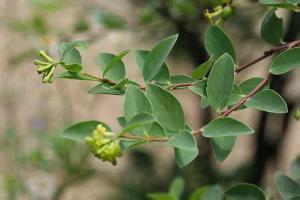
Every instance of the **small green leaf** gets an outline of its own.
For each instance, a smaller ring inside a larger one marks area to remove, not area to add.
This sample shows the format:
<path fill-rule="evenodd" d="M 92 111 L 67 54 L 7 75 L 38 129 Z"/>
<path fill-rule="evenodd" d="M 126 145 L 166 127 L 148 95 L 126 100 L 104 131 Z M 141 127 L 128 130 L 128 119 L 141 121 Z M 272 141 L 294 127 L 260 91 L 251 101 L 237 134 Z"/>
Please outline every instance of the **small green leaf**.
<path fill-rule="evenodd" d="M 265 16 L 261 26 L 261 36 L 264 40 L 270 44 L 275 45 L 283 43 L 284 30 L 283 25 L 283 19 L 277 17 L 274 9 L 273 9 L 271 10 L 270 10 L 266 16 Z"/>
<path fill-rule="evenodd" d="M 85 121 L 73 125 L 62 132 L 60 135 L 65 138 L 75 140 L 80 142 L 84 142 L 84 139 L 87 137 L 92 135 L 93 131 L 97 126 L 97 125 L 101 124 L 106 127 L 110 132 L 112 130 L 105 124 L 99 121 Z"/>
<path fill-rule="evenodd" d="M 240 101 L 242 97 L 243 99 L 244 95 L 241 89 L 238 85 L 234 83 L 234 84 L 233 88 L 232 93 L 227 104 L 229 105 L 233 105 Z"/>
<path fill-rule="evenodd" d="M 125 150 L 131 149 L 136 147 L 140 145 L 145 143 L 147 141 L 145 140 L 140 139 L 134 140 L 129 140 L 123 139 L 125 140 L 121 140 L 120 143 L 122 149 Z"/>
<path fill-rule="evenodd" d="M 275 113 L 287 113 L 288 111 L 287 105 L 280 95 L 274 91 L 269 89 L 267 89 L 259 92 L 252 97 L 248 100 L 247 100 L 245 104 L 248 108 L 252 108 L 268 112 Z"/>
<path fill-rule="evenodd" d="M 72 48 L 67 51 L 62 52 L 64 53 L 62 58 L 61 60 L 62 64 L 61 62 L 62 67 L 63 67 L 67 70 L 71 72 L 80 72 L 82 69 L 82 61 L 81 56 L 78 50 L 74 48 Z M 62 46 L 61 48 L 63 48 Z M 66 46 L 65 48 L 67 48 Z"/>
<path fill-rule="evenodd" d="M 194 84 L 194 85 L 189 87 L 189 88 L 193 93 L 202 97 L 206 97 L 207 96 L 206 91 L 207 81 L 206 79 L 204 80 L 200 80 L 195 83 Z"/>
<path fill-rule="evenodd" d="M 277 56 L 275 58 L 272 63 L 270 70 L 270 73 L 277 75 L 279 75 L 288 72 L 293 69 L 295 68 L 299 68 L 300 66 L 300 58 L 299 60 L 300 54 L 300 48 L 291 48 L 293 49 L 289 49 L 281 53 Z"/>
<path fill-rule="evenodd" d="M 290 169 L 290 174 L 292 178 L 298 181 L 300 181 L 300 156 L 298 156 L 292 163 Z"/>
<path fill-rule="evenodd" d="M 203 63 L 194 70 L 192 74 L 192 78 L 200 80 L 201 79 L 205 78 L 205 77 L 210 70 L 213 65 L 215 59 L 214 56 L 211 56 L 210 59 Z"/>
<path fill-rule="evenodd" d="M 176 177 L 172 182 L 169 189 L 169 194 L 175 198 L 177 200 L 179 200 L 182 195 L 184 189 L 185 183 L 183 179 L 184 178 L 178 177 Z"/>
<path fill-rule="evenodd" d="M 259 0 L 259 3 L 267 6 L 272 6 L 278 8 L 283 8 L 293 10 L 298 8 L 297 5 L 295 5 L 291 3 L 275 0 Z"/>
<path fill-rule="evenodd" d="M 186 75 L 173 75 L 170 80 L 171 84 L 179 84 L 188 83 L 192 83 L 196 81 L 191 77 Z"/>
<path fill-rule="evenodd" d="M 121 59 L 122 59 L 122 57 L 126 55 L 129 51 L 124 51 L 126 52 L 121 53 L 118 55 L 117 56 L 109 53 L 102 53 L 98 54 L 96 62 L 100 66 L 101 70 L 103 72 L 103 76 L 105 73 L 105 77 L 113 81 L 119 81 L 124 79 L 125 77 L 125 66 Z"/>
<path fill-rule="evenodd" d="M 167 143 L 165 144 L 178 148 L 188 150 L 192 150 L 198 147 L 197 146 L 195 139 L 191 133 L 186 131 L 182 132 L 181 132 L 171 137 Z"/>
<path fill-rule="evenodd" d="M 244 95 L 247 95 L 248 94 L 260 84 L 264 79 L 265 78 L 258 77 L 255 77 L 251 78 L 242 82 L 239 86 L 241 89 Z M 269 84 L 266 84 L 261 90 L 267 89 L 269 88 Z"/>
<path fill-rule="evenodd" d="M 165 129 L 157 122 L 155 122 L 149 127 L 148 127 L 147 131 L 148 135 L 156 137 L 165 137 L 166 135 Z"/>
<path fill-rule="evenodd" d="M 120 134 L 123 135 L 121 134 L 132 132 L 134 129 L 143 128 L 146 126 L 144 125 L 152 124 L 154 121 L 154 119 L 152 115 L 148 113 L 140 113 L 135 116 L 129 121 L 126 123 L 126 127 L 124 127 Z M 139 134 L 139 132 L 136 134 L 138 135 L 143 135 L 143 131 L 141 134 Z"/>
<path fill-rule="evenodd" d="M 211 142 L 213 149 L 214 154 L 216 159 L 220 162 L 224 161 L 228 156 L 232 150 L 235 144 L 237 136 L 232 136 L 230 137 L 221 137 L 211 138 Z"/>
<path fill-rule="evenodd" d="M 69 50 L 74 49 L 80 48 L 84 48 L 86 49 L 88 45 L 89 44 L 85 41 L 73 41 L 71 42 L 62 42 L 59 47 L 60 51 L 61 58 L 62 57 L 64 57 L 66 53 L 68 53 Z"/>
<path fill-rule="evenodd" d="M 223 200 L 223 193 L 224 193 L 222 188 L 218 185 L 213 185 L 215 186 L 204 186 L 200 188 L 199 188 L 194 192 L 193 193 L 189 198 L 189 200 Z"/>
<path fill-rule="evenodd" d="M 209 75 L 207 83 L 207 97 L 210 104 L 217 112 L 219 112 L 224 108 L 225 108 L 228 102 L 231 95 L 234 83 L 234 63 L 232 59 L 229 54 L 225 54 L 219 58 L 215 63 Z"/>
<path fill-rule="evenodd" d="M 148 113 L 152 113 L 152 110 L 151 105 L 145 94 L 140 89 L 135 86 L 130 85 L 127 89 L 125 95 L 124 107 L 125 117 L 126 121 L 128 121 L 138 114 L 144 112 Z"/>
<path fill-rule="evenodd" d="M 124 90 L 120 89 L 112 89 L 112 86 L 109 84 L 105 83 L 101 83 L 97 85 L 88 91 L 89 93 L 94 94 L 103 94 L 118 95 L 122 95 L 126 92 Z"/>
<path fill-rule="evenodd" d="M 61 73 L 55 76 L 55 78 L 63 78 L 67 79 L 82 80 L 97 81 L 98 81 L 98 79 L 87 76 L 77 72 L 73 72 L 67 71 L 62 73 Z"/>
<path fill-rule="evenodd" d="M 167 65 L 165 64 L 167 63 L 163 63 L 159 72 L 158 73 L 153 79 L 155 82 L 160 84 L 165 85 L 169 84 L 170 80 L 170 73 Z M 138 50 L 136 52 L 136 61 L 138 65 L 140 70 L 143 72 L 144 64 L 147 56 L 149 52 L 150 51 Z"/>
<path fill-rule="evenodd" d="M 148 84 L 146 90 L 146 95 L 148 99 L 149 99 L 152 106 L 153 114 L 159 123 L 168 131 L 172 131 L 176 133 L 180 132 L 184 127 L 185 122 L 184 117 L 184 113 L 181 105 L 177 99 L 176 97 L 166 90 L 158 86 L 152 84 Z"/>
<path fill-rule="evenodd" d="M 175 159 L 177 164 L 179 167 L 183 167 L 187 165 L 191 162 L 197 157 L 198 153 L 199 153 L 198 148 L 195 148 L 191 150 L 182 149 L 178 148 L 174 148 L 175 155 Z"/>
<path fill-rule="evenodd" d="M 214 56 L 216 59 L 218 58 L 226 53 L 230 55 L 234 61 L 235 63 L 236 61 L 236 54 L 232 43 L 230 39 L 225 33 L 220 26 L 212 25 L 211 24 L 205 33 L 205 47 L 207 51 L 210 56 Z"/>
<path fill-rule="evenodd" d="M 289 177 L 280 172 L 277 172 L 275 176 L 277 187 L 280 193 L 283 198 L 283 199 L 287 199 L 287 200 L 295 197 L 300 196 L 300 188 L 299 184 Z"/>
<path fill-rule="evenodd" d="M 149 53 L 146 58 L 143 68 L 143 72 L 144 80 L 148 82 L 152 80 L 159 72 L 166 58 L 169 54 L 175 43 L 178 37 L 178 35 L 173 35 L 163 40 L 154 47 Z"/>
<path fill-rule="evenodd" d="M 246 135 L 254 133 L 254 131 L 246 125 L 241 122 L 231 118 L 227 117 L 222 117 L 224 118 L 219 118 L 212 121 L 207 125 L 204 127 L 203 127 L 201 131 L 204 137 L 210 137 L 208 138 L 218 137 L 233 136 Z"/>
<path fill-rule="evenodd" d="M 250 184 L 243 183 L 234 186 L 228 189 L 225 193 L 225 199 L 232 200 L 242 200 L 240 199 L 247 200 L 266 200 L 264 192 L 258 187 L 254 185 Z"/>

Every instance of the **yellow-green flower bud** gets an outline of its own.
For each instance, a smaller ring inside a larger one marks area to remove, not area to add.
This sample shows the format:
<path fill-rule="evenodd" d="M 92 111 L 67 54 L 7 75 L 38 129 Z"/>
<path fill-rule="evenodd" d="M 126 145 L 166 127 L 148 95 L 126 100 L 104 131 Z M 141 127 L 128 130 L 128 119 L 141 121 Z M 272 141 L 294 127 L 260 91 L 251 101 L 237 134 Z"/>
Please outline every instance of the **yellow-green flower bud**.
<path fill-rule="evenodd" d="M 44 65 L 46 66 L 40 66 L 40 64 L 37 70 L 38 73 L 46 71 L 55 65 L 56 64 L 51 63 L 53 64 Z"/>
<path fill-rule="evenodd" d="M 41 66 L 50 64 L 51 63 L 41 61 L 39 60 L 35 60 L 34 63 L 34 65 L 38 65 Z"/>
<path fill-rule="evenodd" d="M 92 133 L 90 137 L 85 137 L 85 141 L 89 146 L 93 154 L 98 158 L 104 161 L 108 161 L 112 163 L 114 165 L 117 163 L 116 158 L 122 156 L 122 152 L 121 147 L 119 143 L 120 142 L 115 139 L 116 135 L 115 133 L 107 131 L 107 129 L 101 124 L 100 123 Z"/>
<path fill-rule="evenodd" d="M 300 108 L 299 108 L 297 109 L 296 109 L 294 113 L 294 117 L 296 120 L 300 120 Z"/>
<path fill-rule="evenodd" d="M 43 82 L 44 83 L 51 83 L 51 79 L 53 76 L 55 68 L 55 66 L 53 66 L 45 77 L 44 76 L 42 80 Z"/>
<path fill-rule="evenodd" d="M 41 56 L 47 60 L 49 62 L 54 63 L 55 62 L 54 59 L 53 59 L 49 56 L 47 55 L 45 51 L 41 50 L 39 52 L 40 56 Z"/>

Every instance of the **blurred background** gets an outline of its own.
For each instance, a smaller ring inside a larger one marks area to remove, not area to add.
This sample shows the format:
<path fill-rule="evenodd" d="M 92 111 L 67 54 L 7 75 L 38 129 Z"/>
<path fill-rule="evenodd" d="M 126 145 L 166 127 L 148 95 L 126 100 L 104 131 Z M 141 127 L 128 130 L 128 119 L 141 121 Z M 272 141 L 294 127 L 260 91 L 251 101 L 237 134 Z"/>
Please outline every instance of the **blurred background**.
<path fill-rule="evenodd" d="M 116 130 L 120 130 L 115 118 L 123 115 L 123 98 L 119 96 L 97 95 L 88 94 L 87 90 L 92 87 L 91 83 L 56 79 L 53 84 L 42 84 L 32 63 L 36 56 L 37 50 L 44 49 L 48 51 L 54 56 L 58 56 L 57 47 L 61 41 L 86 40 L 90 42 L 89 49 L 81 51 L 84 59 L 85 70 L 93 74 L 100 74 L 95 59 L 97 53 L 104 52 L 116 53 L 128 49 L 150 49 L 158 40 L 175 33 L 180 33 L 179 40 L 168 61 L 172 74 L 191 74 L 192 70 L 207 59 L 203 44 L 203 35 L 208 23 L 203 17 L 203 7 L 209 7 L 212 1 L 197 0 L 11 0 L 0 0 L 0 7 L 0 184 L 0 199 L 25 199 L 100 200 L 135 200 L 146 199 L 146 193 L 167 191 L 168 185 L 175 176 L 182 176 L 186 181 L 185 196 L 200 185 L 219 183 L 225 186 L 238 182 L 248 182 L 257 184 L 268 190 L 274 190 L 273 172 L 279 169 L 287 172 L 291 162 L 300 151 L 300 123 L 293 118 L 293 111 L 300 106 L 300 71 L 298 70 L 284 76 L 273 78 L 271 87 L 283 95 L 287 102 L 290 112 L 284 115 L 276 115 L 249 110 L 237 112 L 234 116 L 251 125 L 256 131 L 255 135 L 239 137 L 234 150 L 224 163 L 217 163 L 213 157 L 209 141 L 198 137 L 200 155 L 190 165 L 182 169 L 178 168 L 174 162 L 172 150 L 160 144 L 147 145 L 125 153 L 116 166 L 96 160 L 85 146 L 58 137 L 60 130 L 75 122 L 93 119 L 100 120 L 112 126 Z M 260 23 L 267 9 L 245 0 L 240 0 L 235 3 L 236 13 L 225 25 L 225 30 L 232 38 L 238 54 L 240 64 L 250 61 L 269 48 L 259 37 Z M 199 98 L 186 91 L 175 92 L 183 104 L 187 119 L 194 129 L 201 127 L 214 117 L 210 110 L 200 108 Z M 278 14 L 284 17 L 286 32 L 286 42 L 299 38 L 300 28 L 300 14 L 279 10 Z M 241 73 L 237 81 L 241 81 L 254 76 L 263 76 L 266 72 L 271 60 L 266 60 Z M 138 73 L 133 52 L 124 59 L 129 78 L 142 82 L 141 77 Z"/>

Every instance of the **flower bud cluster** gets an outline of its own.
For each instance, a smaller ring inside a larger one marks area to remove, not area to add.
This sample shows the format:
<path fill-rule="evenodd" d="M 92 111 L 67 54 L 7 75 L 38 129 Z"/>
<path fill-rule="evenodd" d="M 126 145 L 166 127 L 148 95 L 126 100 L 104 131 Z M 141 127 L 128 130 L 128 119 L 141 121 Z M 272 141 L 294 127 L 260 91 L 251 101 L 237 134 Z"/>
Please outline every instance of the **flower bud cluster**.
<path fill-rule="evenodd" d="M 120 145 L 118 140 L 116 140 L 116 134 L 112 132 L 108 132 L 105 127 L 101 124 L 99 124 L 93 132 L 91 137 L 87 137 L 85 138 L 85 142 L 89 145 L 93 154 L 98 158 L 104 161 L 108 161 L 115 165 L 117 164 L 116 158 L 122 156 L 121 146 Z"/>
<path fill-rule="evenodd" d="M 45 51 L 41 50 L 40 52 L 39 50 L 39 54 L 43 59 L 43 61 L 39 60 L 35 60 L 34 63 L 37 67 L 37 70 L 38 74 L 42 74 L 42 82 L 45 83 L 52 83 L 53 81 L 54 72 L 57 65 L 57 64 L 54 59 L 47 55 Z"/>
<path fill-rule="evenodd" d="M 294 113 L 294 117 L 296 120 L 300 120 L 300 108 L 299 108 L 297 109 L 296 109 Z"/>
<path fill-rule="evenodd" d="M 225 21 L 232 16 L 234 12 L 234 8 L 231 5 L 229 1 L 225 6 L 221 5 L 214 7 L 213 11 L 206 10 L 204 14 L 207 19 L 212 23 L 218 25 L 222 25 L 224 22 Z"/>

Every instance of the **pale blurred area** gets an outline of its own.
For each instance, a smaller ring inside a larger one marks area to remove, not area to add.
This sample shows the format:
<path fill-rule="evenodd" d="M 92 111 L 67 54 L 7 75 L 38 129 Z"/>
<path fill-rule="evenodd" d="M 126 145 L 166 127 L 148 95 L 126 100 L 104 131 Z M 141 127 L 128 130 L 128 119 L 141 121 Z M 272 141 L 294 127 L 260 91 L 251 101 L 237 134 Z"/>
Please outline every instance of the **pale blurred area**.
<path fill-rule="evenodd" d="M 89 82 L 57 79 L 51 84 L 42 84 L 41 79 L 32 63 L 39 49 L 49 50 L 53 56 L 58 56 L 57 49 L 60 41 L 83 40 L 92 41 L 87 50 L 82 50 L 85 70 L 92 74 L 99 75 L 99 68 L 95 62 L 96 53 L 105 52 L 117 53 L 127 49 L 149 49 L 158 41 L 166 36 L 177 32 L 173 25 L 162 20 L 144 25 L 139 22 L 139 15 L 144 1 L 112 0 L 0 0 L 0 144 L 0 199 L 46 199 L 81 200 L 134 199 L 114 197 L 117 193 L 124 194 L 139 192 L 143 194 L 162 189 L 160 185 L 167 185 L 179 169 L 174 169 L 173 151 L 161 144 L 147 145 L 133 153 L 126 152 L 114 167 L 109 163 L 103 163 L 89 154 L 84 145 L 78 145 L 56 137 L 60 130 L 75 122 L 93 119 L 100 120 L 110 125 L 115 130 L 120 130 L 116 118 L 123 115 L 123 96 L 93 95 L 86 93 L 94 84 Z M 275 158 L 268 159 L 261 183 L 266 189 L 272 186 L 274 170 L 280 169 L 287 172 L 291 162 L 300 152 L 300 124 L 290 114 L 286 119 L 273 115 L 268 118 L 266 141 L 272 141 L 284 136 L 277 150 Z M 258 56 L 269 47 L 259 39 L 259 26 L 264 9 L 254 10 L 255 6 L 244 1 L 238 1 L 239 12 L 250 18 L 250 22 L 236 21 L 226 27 L 236 47 L 240 63 L 244 63 Z M 223 164 L 217 164 L 212 155 L 208 154 L 205 160 L 211 167 L 228 176 L 253 159 L 256 146 L 255 135 L 239 137 L 233 152 Z M 177 91 L 176 94 L 183 103 L 187 120 L 195 130 L 200 127 L 208 110 L 201 111 L 198 97 L 186 91 Z M 196 65 L 187 52 L 181 50 L 169 58 L 168 63 L 173 74 L 190 74 Z M 292 109 L 300 106 L 300 71 L 296 70 L 290 75 L 288 83 L 283 90 L 284 96 L 293 104 Z M 251 110 L 234 113 L 234 116 L 249 124 L 258 131 L 260 113 Z M 133 52 L 123 60 L 129 77 L 142 83 L 141 76 L 138 72 Z M 269 59 L 242 73 L 238 81 L 255 76 L 262 76 L 267 70 Z M 102 12 L 113 13 L 121 18 L 112 22 L 100 21 L 99 16 Z M 199 163 L 193 167 L 189 167 L 178 173 L 188 178 L 189 171 L 195 172 Z M 192 181 L 199 186 L 207 181 L 197 174 Z M 199 143 L 200 152 L 204 155 L 212 147 Z M 201 34 L 198 38 L 202 38 L 207 22 L 196 28 Z M 149 187 L 142 187 L 147 181 L 151 182 Z M 281 123 L 288 125 L 281 132 Z M 287 18 L 288 14 L 282 11 L 281 15 Z M 140 170 L 139 164 L 146 170 Z M 134 184 L 139 185 L 136 189 Z"/>

